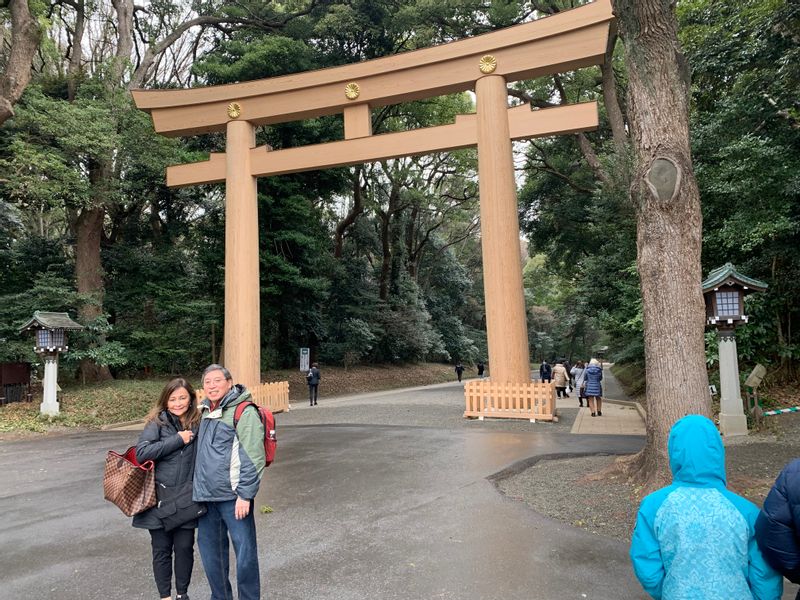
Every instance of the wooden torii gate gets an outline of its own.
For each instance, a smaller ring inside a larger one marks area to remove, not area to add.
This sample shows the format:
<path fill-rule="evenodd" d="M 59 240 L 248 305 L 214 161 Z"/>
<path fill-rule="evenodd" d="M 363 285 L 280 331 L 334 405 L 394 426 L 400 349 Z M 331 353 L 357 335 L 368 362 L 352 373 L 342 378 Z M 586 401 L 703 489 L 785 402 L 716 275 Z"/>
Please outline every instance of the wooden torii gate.
<path fill-rule="evenodd" d="M 226 153 L 212 153 L 208 161 L 168 167 L 166 185 L 174 187 L 225 181 L 226 188 L 224 361 L 238 382 L 252 387 L 260 383 L 260 312 L 256 178 L 478 146 L 481 229 L 490 374 L 494 383 L 525 383 L 530 381 L 529 351 L 522 280 L 516 188 L 511 143 L 515 140 L 590 130 L 598 126 L 597 104 L 593 102 L 536 110 L 527 105 L 508 108 L 506 83 L 603 63 L 612 15 L 610 0 L 601 0 L 543 19 L 443 45 L 344 66 L 248 82 L 180 90 L 133 90 L 135 105 L 151 114 L 156 132 L 173 137 L 225 131 Z M 477 113 L 458 116 L 453 124 L 372 136 L 371 108 L 474 89 Z M 255 127 L 338 113 L 344 116 L 344 140 L 279 150 L 255 146 Z"/>

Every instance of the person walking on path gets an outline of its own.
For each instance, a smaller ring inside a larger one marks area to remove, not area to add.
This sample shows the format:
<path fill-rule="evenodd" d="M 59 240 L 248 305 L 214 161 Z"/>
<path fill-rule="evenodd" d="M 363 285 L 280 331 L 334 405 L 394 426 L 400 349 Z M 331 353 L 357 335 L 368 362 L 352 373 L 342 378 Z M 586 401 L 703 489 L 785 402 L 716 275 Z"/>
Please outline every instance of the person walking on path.
<path fill-rule="evenodd" d="M 207 503 L 207 512 L 198 522 L 198 546 L 211 591 L 211 600 L 228 600 L 233 598 L 229 574 L 229 544 L 233 544 L 236 560 L 236 575 L 239 600 L 260 600 L 261 588 L 253 504 L 266 463 L 263 425 L 255 407 L 246 407 L 240 417 L 238 424 L 234 425 L 234 415 L 237 405 L 251 400 L 250 392 L 240 384 L 234 385 L 230 371 L 219 365 L 213 364 L 205 369 L 202 380 L 206 398 L 201 405 L 202 417 L 200 424 L 194 480 L 194 500 Z"/>
<path fill-rule="evenodd" d="M 583 402 L 586 397 L 585 390 L 585 367 L 583 361 L 579 360 L 571 370 L 570 373 L 572 377 L 574 385 L 573 389 L 578 392 L 579 407 L 583 407 Z M 588 399 L 587 401 L 587 407 L 588 405 Z"/>
<path fill-rule="evenodd" d="M 549 383 L 551 382 L 552 372 L 552 368 L 547 360 L 543 360 L 540 366 L 539 372 L 541 381 Z"/>
<path fill-rule="evenodd" d="M 455 368 L 455 372 L 457 376 L 458 382 L 462 382 L 462 376 L 464 369 L 463 365 L 460 361 L 456 364 Z"/>
<path fill-rule="evenodd" d="M 314 362 L 311 366 L 311 368 L 306 376 L 309 389 L 309 396 L 310 406 L 317 405 L 318 395 L 318 388 L 321 377 L 320 371 L 318 367 L 318 363 Z"/>
<path fill-rule="evenodd" d="M 603 370 L 596 358 L 592 358 L 584 374 L 587 402 L 591 412 L 591 417 L 602 416 L 602 388 Z"/>
<path fill-rule="evenodd" d="M 136 459 L 140 463 L 150 460 L 155 463 L 155 477 L 157 488 L 176 488 L 191 481 L 194 465 L 196 444 L 194 440 L 200 420 L 194 389 L 184 378 L 175 378 L 166 384 L 157 401 L 145 419 L 146 423 L 136 446 Z M 157 514 L 157 506 L 133 516 L 132 526 L 149 530 L 151 538 L 153 574 L 158 591 L 162 600 L 171 600 L 174 558 L 175 587 L 178 600 L 189 600 L 187 595 L 193 569 L 195 529 L 197 525 L 197 519 L 193 519 L 176 528 L 167 531 Z"/>
<path fill-rule="evenodd" d="M 795 459 L 783 468 L 767 496 L 763 508 L 756 521 L 755 532 L 758 545 L 768 564 L 794 583 L 800 583 L 800 521 L 798 517 L 800 513 L 800 459 Z M 800 600 L 800 590 L 795 599 Z"/>
<path fill-rule="evenodd" d="M 477 370 L 477 374 L 480 379 L 484 378 L 485 365 L 483 361 L 479 361 L 476 366 Z"/>
<path fill-rule="evenodd" d="M 630 556 L 637 579 L 652 598 L 667 600 L 745 600 L 780 600 L 783 589 L 783 579 L 766 562 L 755 540 L 755 526 L 759 511 L 756 505 L 726 489 L 725 454 L 721 437 L 712 421 L 702 415 L 689 415 L 679 420 L 671 429 L 668 442 L 668 451 L 673 479 L 672 484 L 648 495 L 641 502 L 631 543 Z"/>
<path fill-rule="evenodd" d="M 552 379 L 556 389 L 557 397 L 569 397 L 569 394 L 565 391 L 569 382 L 569 375 L 563 363 L 564 362 L 558 362 L 552 370 Z"/>

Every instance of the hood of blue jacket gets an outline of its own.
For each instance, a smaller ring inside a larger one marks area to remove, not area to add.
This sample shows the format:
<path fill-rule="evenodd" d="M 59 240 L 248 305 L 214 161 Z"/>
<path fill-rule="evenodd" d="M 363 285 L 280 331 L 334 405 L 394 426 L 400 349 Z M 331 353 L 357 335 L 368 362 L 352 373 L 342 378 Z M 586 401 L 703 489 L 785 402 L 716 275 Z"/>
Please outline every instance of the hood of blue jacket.
<path fill-rule="evenodd" d="M 725 455 L 721 435 L 711 420 L 702 415 L 689 415 L 677 421 L 670 431 L 668 446 L 670 465 L 674 481 L 694 485 L 726 485 L 725 469 Z"/>

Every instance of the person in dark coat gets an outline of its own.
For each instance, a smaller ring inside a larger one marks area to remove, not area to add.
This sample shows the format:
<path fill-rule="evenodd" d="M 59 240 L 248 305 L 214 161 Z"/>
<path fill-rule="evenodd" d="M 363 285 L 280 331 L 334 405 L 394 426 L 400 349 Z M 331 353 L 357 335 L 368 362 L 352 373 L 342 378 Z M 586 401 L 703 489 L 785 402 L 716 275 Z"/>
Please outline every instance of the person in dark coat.
<path fill-rule="evenodd" d="M 476 366 L 477 370 L 478 377 L 482 379 L 484 377 L 485 365 L 483 361 L 479 361 Z"/>
<path fill-rule="evenodd" d="M 457 376 L 458 381 L 461 382 L 464 369 L 463 365 L 460 361 L 456 364 L 455 368 L 455 372 Z"/>
<path fill-rule="evenodd" d="M 317 405 L 318 395 L 318 386 L 321 378 L 321 374 L 317 364 L 315 361 L 306 376 L 309 389 L 309 394 L 310 406 Z"/>
<path fill-rule="evenodd" d="M 540 374 L 540 381 L 550 383 L 552 376 L 552 369 L 551 365 L 546 361 L 548 360 L 543 360 L 540 366 L 539 372 Z"/>
<path fill-rule="evenodd" d="M 592 417 L 598 416 L 602 416 L 602 384 L 603 372 L 602 367 L 597 359 L 592 358 L 584 374 L 585 384 L 585 394 L 587 398 L 587 403 L 590 409 Z"/>
<path fill-rule="evenodd" d="M 158 400 L 146 418 L 146 423 L 136 446 L 136 458 L 140 463 L 150 460 L 154 462 L 156 486 L 178 487 L 191 479 L 194 468 L 195 446 L 194 439 L 198 429 L 200 420 L 195 391 L 184 378 L 175 378 L 164 387 Z M 133 517 L 132 526 L 149 530 L 151 538 L 153 571 L 157 588 L 162 599 L 170 600 L 172 591 L 173 561 L 177 600 L 188 600 L 188 593 L 193 568 L 196 519 L 167 532 L 156 514 L 157 506 Z"/>
<path fill-rule="evenodd" d="M 800 583 L 800 531 L 798 527 L 800 512 L 800 459 L 796 459 L 785 466 L 777 478 L 766 499 L 755 524 L 755 534 L 757 543 L 767 563 L 793 583 Z M 800 600 L 800 590 L 795 599 Z"/>

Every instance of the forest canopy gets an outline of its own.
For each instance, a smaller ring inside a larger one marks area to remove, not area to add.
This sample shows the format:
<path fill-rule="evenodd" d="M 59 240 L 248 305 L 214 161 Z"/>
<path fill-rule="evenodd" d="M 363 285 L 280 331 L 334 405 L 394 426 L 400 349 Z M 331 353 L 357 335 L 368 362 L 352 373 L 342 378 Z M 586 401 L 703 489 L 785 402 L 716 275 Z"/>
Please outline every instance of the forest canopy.
<path fill-rule="evenodd" d="M 467 37 L 559 12 L 581 3 L 557 0 L 536 2 L 300 0 L 285 2 L 150 2 L 80 1 L 29 4 L 39 31 L 30 79 L 0 133 L 0 361 L 35 360 L 29 340 L 16 331 L 36 310 L 67 311 L 88 327 L 72 341 L 68 359 L 87 378 L 196 371 L 220 354 L 223 322 L 224 185 L 167 189 L 164 172 L 167 165 L 202 160 L 225 145 L 219 134 L 168 140 L 155 134 L 148 115 L 134 108 L 129 90 L 136 87 L 189 87 L 253 80 L 367 60 Z M 296 366 L 298 347 L 310 347 L 316 360 L 333 364 L 487 360 L 476 153 L 466 150 L 259 180 L 262 367 Z M 774 378 L 797 378 L 800 215 L 800 8 L 788 0 L 690 0 L 678 3 L 679 35 L 692 77 L 690 114 L 693 160 L 703 211 L 703 273 L 730 261 L 747 275 L 768 282 L 769 290 L 747 300 L 751 324 L 737 332 L 742 360 L 767 363 Z M 631 162 L 625 89 L 628 81 L 621 44 L 612 45 L 605 65 L 509 85 L 510 102 L 545 107 L 588 100 L 600 102 L 601 126 L 597 131 L 515 144 L 531 361 L 560 356 L 585 359 L 603 345 L 616 360 L 641 362 L 644 356 L 642 302 L 636 265 L 636 217 L 629 195 Z M 475 111 L 473 95 L 464 93 L 373 110 L 373 132 L 380 133 L 451 123 L 456 115 Z M 257 143 L 283 148 L 342 139 L 341 115 L 259 128 Z M 12 68 L 12 14 L 4 8 L 0 68 Z M 713 365 L 715 346 L 709 335 L 708 360 Z"/>

